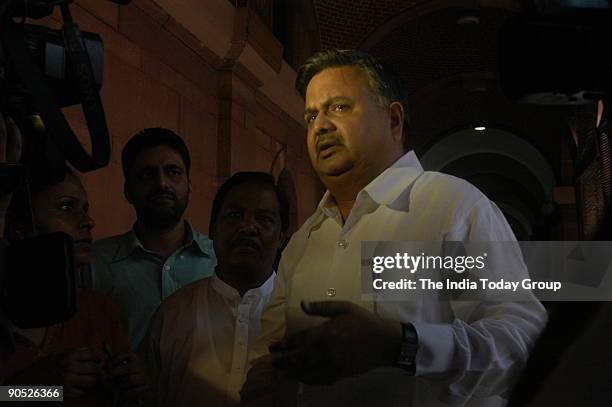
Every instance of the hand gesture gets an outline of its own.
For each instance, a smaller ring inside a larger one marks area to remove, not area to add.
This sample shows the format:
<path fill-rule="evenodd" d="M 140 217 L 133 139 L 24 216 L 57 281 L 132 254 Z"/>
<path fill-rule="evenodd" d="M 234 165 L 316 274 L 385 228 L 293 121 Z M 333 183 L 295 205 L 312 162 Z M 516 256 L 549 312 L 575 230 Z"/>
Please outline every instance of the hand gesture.
<path fill-rule="evenodd" d="M 367 310 L 352 303 L 344 301 L 322 301 L 309 303 L 301 302 L 304 312 L 309 315 L 327 317 L 327 321 L 316 327 L 302 331 L 270 346 L 274 366 L 284 371 L 287 376 L 308 384 L 317 385 L 332 383 L 342 378 L 357 375 L 378 367 L 391 366 L 399 354 L 401 342 L 401 325 L 397 322 L 384 320 Z"/>
<path fill-rule="evenodd" d="M 149 386 L 149 380 L 145 366 L 141 359 L 134 353 L 130 353 L 120 352 L 108 361 L 107 371 L 117 388 L 120 394 L 122 400 L 140 400 L 148 396 Z"/>
<path fill-rule="evenodd" d="M 281 372 L 272 365 L 273 356 L 268 354 L 253 361 L 245 382 L 240 392 L 241 407 L 274 407 L 283 405 L 277 399 L 277 392 L 283 379 Z"/>
<path fill-rule="evenodd" d="M 50 355 L 41 359 L 17 375 L 11 382 L 11 384 L 20 385 L 60 385 L 64 387 L 64 398 L 74 398 L 83 396 L 91 389 L 97 385 L 102 373 L 99 361 L 94 352 L 87 348 L 81 348 L 61 353 Z"/>
<path fill-rule="evenodd" d="M 65 398 L 74 398 L 83 396 L 91 389 L 97 385 L 103 374 L 101 368 L 100 361 L 92 350 L 88 348 L 80 348 L 61 355 L 58 360 L 60 376 L 63 379 L 64 393 Z"/>

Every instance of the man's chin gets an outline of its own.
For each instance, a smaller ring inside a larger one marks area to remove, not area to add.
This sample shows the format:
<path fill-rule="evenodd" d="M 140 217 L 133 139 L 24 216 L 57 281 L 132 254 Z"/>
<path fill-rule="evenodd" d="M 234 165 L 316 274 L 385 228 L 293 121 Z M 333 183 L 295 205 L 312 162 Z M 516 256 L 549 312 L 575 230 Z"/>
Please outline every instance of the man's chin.
<path fill-rule="evenodd" d="M 319 164 L 316 169 L 316 171 L 320 176 L 325 177 L 335 177 L 340 176 L 348 172 L 352 169 L 352 165 L 348 163 L 327 163 L 323 164 Z"/>
<path fill-rule="evenodd" d="M 173 226 L 177 224 L 181 221 L 184 211 L 180 211 L 175 208 L 163 208 L 157 207 L 155 208 L 149 208 L 145 211 L 138 214 L 138 218 L 144 222 L 149 225 L 154 225 L 160 227 L 168 227 Z"/>
<path fill-rule="evenodd" d="M 244 255 L 244 256 L 260 258 L 260 250 L 250 246 L 245 245 L 243 246 L 239 246 L 232 248 L 232 255 Z"/>
<path fill-rule="evenodd" d="M 352 169 L 354 165 L 352 161 L 345 151 L 338 151 L 333 154 L 324 158 L 321 154 L 317 157 L 317 161 L 313 165 L 316 171 L 320 176 L 331 177 L 341 175 Z"/>
<path fill-rule="evenodd" d="M 234 258 L 230 263 L 232 268 L 236 270 L 240 270 L 241 273 L 255 273 L 262 268 L 262 260 L 259 258 L 248 258 L 242 257 L 244 258 Z"/>

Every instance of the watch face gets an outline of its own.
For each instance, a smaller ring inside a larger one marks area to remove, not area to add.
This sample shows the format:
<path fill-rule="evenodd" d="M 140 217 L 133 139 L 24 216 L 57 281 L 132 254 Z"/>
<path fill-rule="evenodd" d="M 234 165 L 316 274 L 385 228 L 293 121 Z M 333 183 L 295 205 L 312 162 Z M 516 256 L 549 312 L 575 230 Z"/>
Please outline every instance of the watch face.
<path fill-rule="evenodd" d="M 416 363 L 415 365 L 416 354 L 418 347 L 418 338 L 416 330 L 412 324 L 408 324 L 402 323 L 402 342 L 400 346 L 400 351 L 396 366 L 402 368 L 408 373 L 414 375 L 416 370 Z"/>
<path fill-rule="evenodd" d="M 412 344 L 403 342 L 400 348 L 400 352 L 398 360 L 396 366 L 403 369 L 408 373 L 414 375 L 416 370 L 416 365 L 415 360 L 417 347 L 416 344 Z"/>

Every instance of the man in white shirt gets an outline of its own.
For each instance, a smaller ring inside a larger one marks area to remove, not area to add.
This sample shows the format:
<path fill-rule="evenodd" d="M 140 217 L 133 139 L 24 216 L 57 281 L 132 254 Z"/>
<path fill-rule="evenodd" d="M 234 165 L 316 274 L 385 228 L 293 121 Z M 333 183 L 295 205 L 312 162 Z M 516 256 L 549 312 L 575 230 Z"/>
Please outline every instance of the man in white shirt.
<path fill-rule="evenodd" d="M 516 241 L 499 208 L 469 183 L 448 175 L 423 171 L 415 154 L 406 148 L 406 117 L 399 87 L 374 58 L 358 51 L 325 51 L 310 58 L 298 73 L 297 88 L 305 98 L 305 120 L 308 126 L 307 145 L 311 162 L 327 190 L 316 211 L 292 237 L 282 257 L 272 297 L 262 317 L 262 333 L 249 359 L 254 363 L 241 393 L 243 406 L 264 405 L 335 406 L 437 406 L 446 405 L 501 406 L 547 318 L 543 306 L 531 296 L 524 302 L 465 301 L 443 300 L 433 292 L 407 293 L 405 302 L 365 301 L 361 285 L 361 241 L 420 241 L 435 242 Z M 527 275 L 523 261 L 512 251 L 494 253 L 515 278 Z"/>
<path fill-rule="evenodd" d="M 210 230 L 218 263 L 213 276 L 190 284 L 180 289 L 162 303 L 153 319 L 149 334 L 145 341 L 146 358 L 152 373 L 156 396 L 160 406 L 203 406 L 222 407 L 238 405 L 240 389 L 246 376 L 249 346 L 260 333 L 260 315 L 273 289 L 273 264 L 288 227 L 288 202 L 269 173 L 243 172 L 234 175 L 223 184 L 215 196 L 211 215 Z"/>

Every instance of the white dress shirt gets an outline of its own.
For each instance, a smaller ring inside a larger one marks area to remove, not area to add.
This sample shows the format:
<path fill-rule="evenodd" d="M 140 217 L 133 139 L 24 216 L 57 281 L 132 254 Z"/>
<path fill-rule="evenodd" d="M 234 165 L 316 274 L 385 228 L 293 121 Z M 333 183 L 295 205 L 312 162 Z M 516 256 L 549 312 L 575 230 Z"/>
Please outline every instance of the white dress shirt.
<path fill-rule="evenodd" d="M 271 294 L 274 280 L 273 274 L 260 287 L 247 291 L 242 298 L 235 289 L 224 282 L 216 275 L 185 286 L 164 301 L 154 317 L 148 337 L 145 341 L 146 358 L 154 377 L 154 386 L 160 406 L 182 406 L 189 407 L 201 405 L 215 407 L 236 406 L 239 402 L 239 392 L 246 377 L 249 347 L 261 332 L 260 318 L 263 309 Z"/>
<path fill-rule="evenodd" d="M 361 284 L 361 241 L 515 241 L 515 237 L 499 209 L 476 188 L 464 180 L 440 173 L 424 172 L 414 153 L 410 151 L 359 192 L 349 216 L 343 224 L 339 210 L 328 190 L 315 212 L 293 236 L 283 254 L 271 300 L 262 317 L 263 332 L 250 356 L 250 360 L 265 354 L 270 343 L 309 327 L 319 324 L 324 319 L 305 315 L 300 306 L 301 300 L 348 300 L 370 310 L 385 319 L 413 323 L 419 335 L 419 347 L 416 359 L 416 377 L 409 377 L 400 369 L 391 367 L 379 369 L 326 386 L 314 387 L 299 384 L 296 400 L 287 400 L 286 405 L 313 406 L 439 406 L 444 405 L 489 406 L 502 405 L 511 385 L 527 358 L 529 349 L 546 322 L 546 312 L 537 300 L 523 302 L 441 301 L 434 291 L 424 292 L 401 302 L 379 301 L 364 301 Z M 497 253 L 498 258 L 510 264 L 515 263 L 517 276 L 527 274 L 523 263 L 510 254 Z"/>

